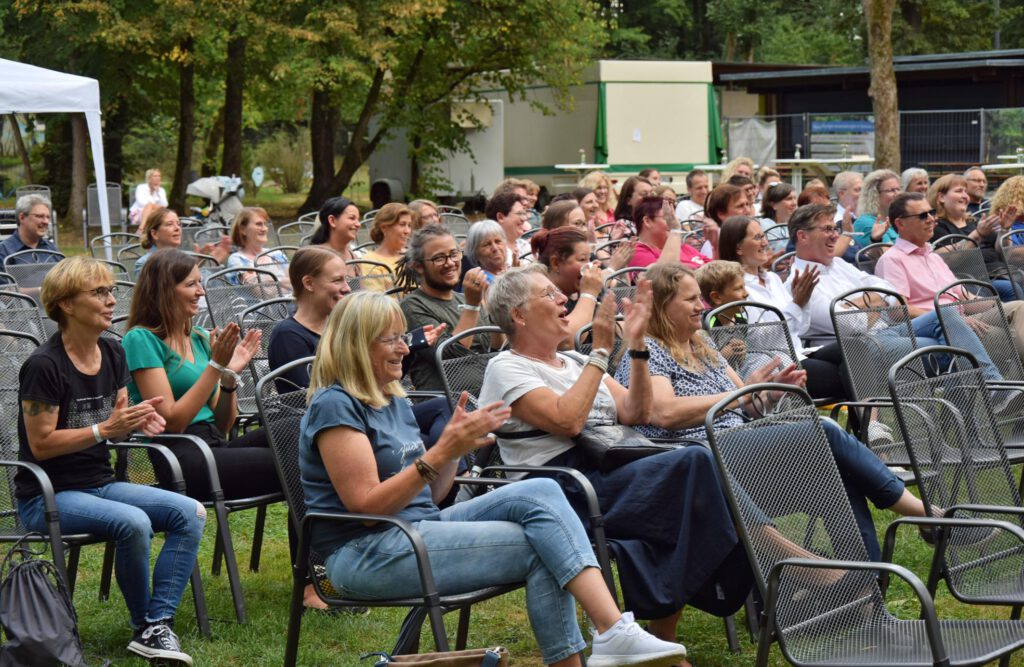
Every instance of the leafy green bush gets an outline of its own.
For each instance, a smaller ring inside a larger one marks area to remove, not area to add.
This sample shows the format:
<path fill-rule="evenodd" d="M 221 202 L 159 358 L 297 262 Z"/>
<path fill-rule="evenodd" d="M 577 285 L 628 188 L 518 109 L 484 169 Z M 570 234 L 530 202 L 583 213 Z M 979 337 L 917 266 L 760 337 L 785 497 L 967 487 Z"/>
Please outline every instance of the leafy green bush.
<path fill-rule="evenodd" d="M 297 193 L 303 191 L 306 186 L 306 172 L 305 157 L 300 144 L 290 133 L 282 131 L 275 134 L 263 144 L 259 153 L 261 162 L 267 175 L 278 183 L 285 193 Z"/>

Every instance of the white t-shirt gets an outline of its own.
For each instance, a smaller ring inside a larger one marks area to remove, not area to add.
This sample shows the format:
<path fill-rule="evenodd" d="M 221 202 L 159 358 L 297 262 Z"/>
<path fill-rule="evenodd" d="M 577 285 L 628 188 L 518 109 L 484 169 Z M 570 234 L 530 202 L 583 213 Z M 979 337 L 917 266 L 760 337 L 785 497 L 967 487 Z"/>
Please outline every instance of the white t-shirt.
<path fill-rule="evenodd" d="M 539 388 L 548 388 L 560 396 L 577 382 L 584 368 L 568 355 L 558 354 L 564 365 L 561 369 L 515 354 L 510 351 L 504 351 L 492 358 L 487 366 L 479 399 L 481 406 L 498 400 L 510 405 L 529 392 Z M 542 436 L 518 439 L 497 438 L 502 458 L 507 465 L 525 465 L 538 466 L 563 453 L 575 445 L 570 437 L 547 434 Z M 617 413 L 613 397 L 606 385 L 607 377 L 599 387 L 588 417 L 588 423 L 616 423 Z M 508 433 L 536 430 L 535 426 L 514 417 L 501 426 L 500 431 Z"/>

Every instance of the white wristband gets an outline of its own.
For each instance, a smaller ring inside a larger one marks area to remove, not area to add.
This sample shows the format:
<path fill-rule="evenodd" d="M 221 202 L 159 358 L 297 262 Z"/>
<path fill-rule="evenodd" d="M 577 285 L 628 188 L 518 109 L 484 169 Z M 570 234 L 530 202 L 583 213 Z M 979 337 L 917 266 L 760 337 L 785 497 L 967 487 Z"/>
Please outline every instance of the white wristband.
<path fill-rule="evenodd" d="M 101 434 L 98 423 L 91 425 L 92 434 L 96 443 L 99 444 L 105 440 Z"/>
<path fill-rule="evenodd" d="M 589 293 L 580 293 L 579 295 L 579 299 L 577 300 L 588 299 L 593 301 L 596 303 L 598 298 L 594 295 Z"/>
<path fill-rule="evenodd" d="M 463 311 L 467 311 L 478 312 L 481 310 L 481 306 L 479 305 L 460 304 L 458 307 L 458 310 Z"/>
<path fill-rule="evenodd" d="M 208 363 L 211 367 L 218 371 L 223 375 L 227 375 L 235 379 L 236 386 L 240 387 L 244 384 L 239 374 L 226 367 L 223 366 L 211 359 L 210 359 Z"/>

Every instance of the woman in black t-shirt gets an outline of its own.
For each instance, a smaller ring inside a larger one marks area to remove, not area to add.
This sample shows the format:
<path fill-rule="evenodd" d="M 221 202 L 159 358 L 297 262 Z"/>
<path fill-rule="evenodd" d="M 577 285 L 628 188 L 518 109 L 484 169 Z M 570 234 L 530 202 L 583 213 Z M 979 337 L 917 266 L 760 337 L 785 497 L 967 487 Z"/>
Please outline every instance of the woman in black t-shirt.
<path fill-rule="evenodd" d="M 100 336 L 111 324 L 115 302 L 113 277 L 104 264 L 90 258 L 75 257 L 60 261 L 45 277 L 40 296 L 47 315 L 58 323 L 60 331 L 34 352 L 22 366 L 19 378 L 19 459 L 39 465 L 47 474 L 55 492 L 62 534 L 87 533 L 116 540 L 115 570 L 117 581 L 129 608 L 134 635 L 127 649 L 143 657 L 192 665 L 192 658 L 182 651 L 172 626 L 176 609 L 194 566 L 205 521 L 204 506 L 186 496 L 149 486 L 115 481 L 107 446 L 108 440 L 121 440 L 137 430 L 151 436 L 162 432 L 166 423 L 154 409 L 159 397 L 129 407 L 126 387 L 129 376 L 123 348 L 113 340 Z M 45 532 L 47 524 L 41 491 L 34 477 L 22 469 L 15 480 L 19 518 L 28 530 Z M 150 585 L 149 554 L 153 532 L 166 532 L 166 541 L 157 558 Z"/>

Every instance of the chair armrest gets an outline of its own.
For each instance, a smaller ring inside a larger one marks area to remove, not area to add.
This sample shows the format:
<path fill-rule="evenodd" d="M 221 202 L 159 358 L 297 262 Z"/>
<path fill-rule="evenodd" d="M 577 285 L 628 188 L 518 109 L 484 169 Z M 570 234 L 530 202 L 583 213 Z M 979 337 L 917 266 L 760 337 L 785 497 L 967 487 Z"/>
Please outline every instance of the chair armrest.
<path fill-rule="evenodd" d="M 215 460 L 208 444 L 199 437 L 187 434 L 164 434 L 148 436 L 149 440 L 159 443 L 176 441 L 186 443 L 196 448 L 200 453 L 204 460 L 209 480 L 211 492 L 211 502 L 224 501 L 224 493 L 221 486 Z"/>
<path fill-rule="evenodd" d="M 173 490 L 182 494 L 186 494 L 186 488 L 180 464 L 170 449 L 162 444 L 143 442 L 134 438 L 141 436 L 132 435 L 131 439 L 111 444 L 112 449 L 121 450 L 137 449 L 152 452 L 162 457 L 170 470 Z"/>
<path fill-rule="evenodd" d="M 308 564 L 312 529 L 314 522 L 338 523 L 369 522 L 386 523 L 398 528 L 410 542 L 416 559 L 424 600 L 427 605 L 435 605 L 439 603 L 439 595 L 436 588 L 426 546 L 420 534 L 407 521 L 388 515 L 345 513 L 308 512 L 302 519 L 299 540 L 299 548 L 295 566 L 298 577 L 300 569 Z"/>
<path fill-rule="evenodd" d="M 54 490 L 46 472 L 37 463 L 13 460 L 0 460 L 0 466 L 20 468 L 29 472 L 35 479 L 40 488 L 40 494 L 43 498 L 44 508 L 44 516 L 47 526 L 47 533 L 51 547 L 53 561 L 64 584 L 70 588 L 70 582 L 65 561 L 59 518 L 59 513 L 56 506 Z"/>
<path fill-rule="evenodd" d="M 515 480 L 491 477 L 487 478 L 477 477 L 455 477 L 453 480 L 453 485 L 458 485 L 479 486 L 483 487 L 490 486 L 503 486 L 509 484 L 515 483 Z"/>
<path fill-rule="evenodd" d="M 913 572 L 901 566 L 888 562 L 872 562 L 798 558 L 790 558 L 775 562 L 769 573 L 765 615 L 766 619 L 765 628 L 775 628 L 775 609 L 778 596 L 779 580 L 783 569 L 787 567 L 815 568 L 819 569 L 876 571 L 886 575 L 894 574 L 904 580 L 911 587 L 921 604 L 921 618 L 924 622 L 934 664 L 947 664 L 947 654 L 939 628 L 938 620 L 933 601 L 924 584 Z"/>

